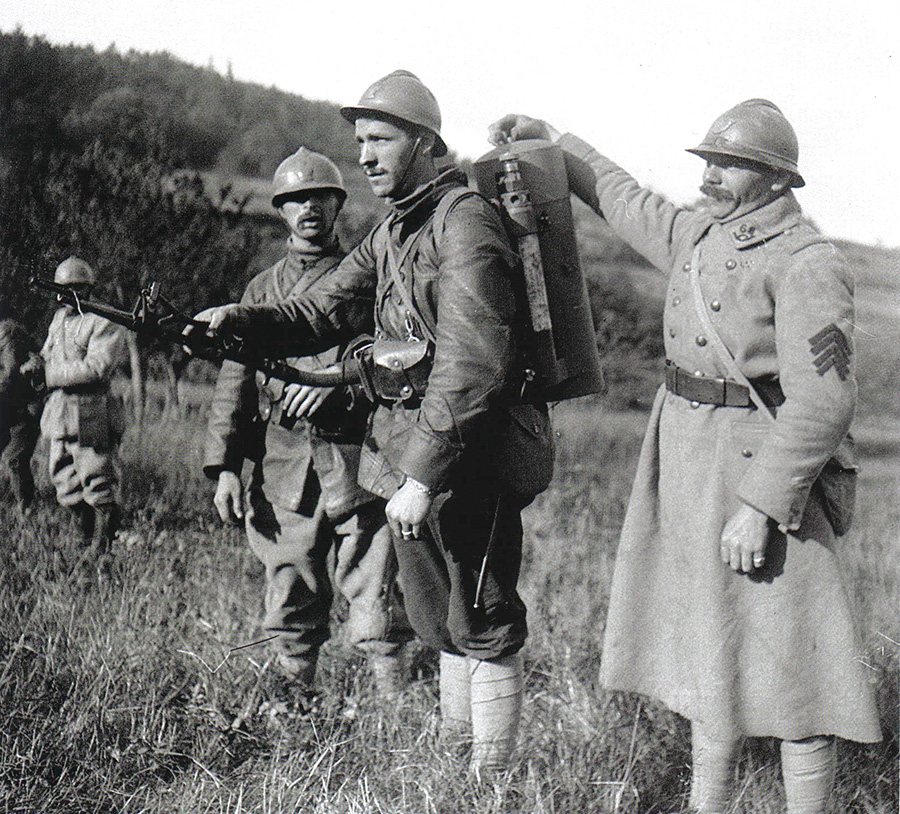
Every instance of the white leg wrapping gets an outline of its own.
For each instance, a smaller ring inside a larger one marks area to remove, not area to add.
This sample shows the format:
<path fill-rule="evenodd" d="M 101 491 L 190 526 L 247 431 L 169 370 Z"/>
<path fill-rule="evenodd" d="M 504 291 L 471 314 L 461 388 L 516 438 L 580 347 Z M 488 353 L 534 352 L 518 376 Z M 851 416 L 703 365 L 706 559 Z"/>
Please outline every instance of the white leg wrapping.
<path fill-rule="evenodd" d="M 692 771 L 690 801 L 691 808 L 701 814 L 724 814 L 730 807 L 735 770 L 740 751 L 741 743 L 740 738 L 715 735 L 696 724 L 692 724 Z"/>
<path fill-rule="evenodd" d="M 781 741 L 781 763 L 787 801 L 787 814 L 824 814 L 833 787 L 836 763 L 836 751 L 834 737 L 816 737 L 798 741 Z"/>
<path fill-rule="evenodd" d="M 523 661 L 520 653 L 489 661 L 470 659 L 471 702 L 473 745 L 471 768 L 477 773 L 501 771 L 507 768 L 516 740 L 520 718 L 523 694 Z"/>
<path fill-rule="evenodd" d="M 441 721 L 440 733 L 442 738 L 458 739 L 467 736 L 471 723 L 469 666 L 467 657 L 441 651 L 439 659 L 439 686 Z"/>

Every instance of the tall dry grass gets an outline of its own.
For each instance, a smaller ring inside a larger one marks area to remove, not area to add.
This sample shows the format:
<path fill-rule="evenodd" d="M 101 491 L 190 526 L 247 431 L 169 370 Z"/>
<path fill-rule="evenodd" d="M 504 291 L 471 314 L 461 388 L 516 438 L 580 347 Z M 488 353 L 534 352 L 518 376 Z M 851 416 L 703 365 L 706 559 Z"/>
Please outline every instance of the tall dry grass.
<path fill-rule="evenodd" d="M 5 510 L 0 518 L 6 554 L 0 573 L 0 807 L 9 812 L 162 812 L 376 814 L 670 812 L 684 805 L 689 773 L 689 736 L 683 720 L 648 701 L 603 691 L 597 684 L 600 644 L 616 545 L 646 414 L 605 412 L 590 403 L 557 408 L 553 422 L 560 433 L 558 474 L 550 490 L 525 511 L 527 548 L 522 588 L 529 606 L 531 635 L 526 651 L 527 691 L 519 749 L 506 789 L 476 786 L 466 775 L 466 752 L 443 749 L 437 738 L 437 698 L 431 654 L 413 651 L 413 684 L 396 704 L 379 703 L 360 658 L 335 646 L 326 653 L 321 669 L 322 709 L 309 718 L 295 717 L 279 698 L 255 624 L 261 593 L 261 572 L 236 529 L 223 529 L 208 508 L 212 490 L 197 474 L 203 418 L 152 425 L 142 437 L 127 436 L 122 451 L 126 522 L 117 544 L 115 574 L 95 587 L 80 586 L 68 575 L 78 551 L 67 517 L 48 499 L 22 527 Z M 865 632 L 866 659 L 880 695 L 887 742 L 870 748 L 843 743 L 834 812 L 886 813 L 897 811 L 897 527 L 896 480 L 876 466 L 863 482 L 858 530 L 845 539 L 842 550 Z M 739 812 L 783 811 L 775 748 L 767 741 L 754 741 L 741 760 Z"/>

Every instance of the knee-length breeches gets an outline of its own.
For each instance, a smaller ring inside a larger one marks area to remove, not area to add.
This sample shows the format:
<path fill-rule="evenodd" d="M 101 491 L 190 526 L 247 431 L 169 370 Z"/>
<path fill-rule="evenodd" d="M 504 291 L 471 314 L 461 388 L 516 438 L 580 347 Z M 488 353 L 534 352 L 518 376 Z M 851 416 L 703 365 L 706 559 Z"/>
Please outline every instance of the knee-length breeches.
<path fill-rule="evenodd" d="M 472 656 L 483 660 L 497 658 L 517 652 L 523 645 L 527 634 L 526 609 L 517 591 L 522 552 L 521 499 L 499 494 L 493 484 L 473 480 L 453 488 L 447 497 L 437 501 L 419 540 L 394 540 L 403 588 L 406 611 L 413 629 L 427 644 L 444 651 Z M 474 608 L 478 579 L 493 527 L 494 541 L 487 565 L 479 609 Z"/>

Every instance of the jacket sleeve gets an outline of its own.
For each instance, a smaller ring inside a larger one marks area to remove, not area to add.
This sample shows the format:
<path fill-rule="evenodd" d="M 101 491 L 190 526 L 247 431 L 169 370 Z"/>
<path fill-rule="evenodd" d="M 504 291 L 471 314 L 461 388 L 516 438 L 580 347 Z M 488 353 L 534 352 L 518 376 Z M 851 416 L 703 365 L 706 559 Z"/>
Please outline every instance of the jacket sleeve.
<path fill-rule="evenodd" d="M 326 350 L 343 340 L 372 330 L 377 274 L 370 233 L 324 280 L 301 295 L 282 302 L 238 309 L 233 316 L 232 329 L 249 337 L 264 353 L 280 358 L 288 356 L 305 356 Z"/>
<path fill-rule="evenodd" d="M 66 360 L 63 353 L 51 353 L 45 369 L 46 383 L 49 388 L 69 387 L 82 385 L 99 384 L 108 381 L 121 360 L 124 348 L 124 337 L 119 327 L 104 318 L 94 315 L 86 315 L 79 319 L 91 321 L 78 327 L 79 332 L 83 330 L 87 337 L 84 355 L 79 359 Z"/>
<path fill-rule="evenodd" d="M 225 359 L 221 365 L 211 403 L 205 441 L 203 472 L 209 478 L 215 481 L 223 470 L 240 473 L 245 459 L 251 451 L 253 434 L 251 425 L 258 408 L 258 396 L 255 372 L 241 363 Z M 248 286 L 241 300 L 241 304 L 251 306 L 259 301 L 253 280 Z"/>
<path fill-rule="evenodd" d="M 439 239 L 439 263 L 437 289 L 436 345 L 433 364 L 419 413 L 400 463 L 401 471 L 430 487 L 440 487 L 454 463 L 461 455 L 473 431 L 490 406 L 510 386 L 515 354 L 513 326 L 515 301 L 511 271 L 513 258 L 506 234 L 496 211 L 483 199 L 473 196 L 461 199 L 448 213 L 443 234 Z"/>
<path fill-rule="evenodd" d="M 626 242 L 665 275 L 671 271 L 677 249 L 697 228 L 695 214 L 676 206 L 662 196 L 640 185 L 629 173 L 574 135 L 566 134 L 558 142 L 565 154 L 568 178 L 572 191 L 607 221 L 612 229 Z"/>
<path fill-rule="evenodd" d="M 854 318 L 852 273 L 845 267 L 830 244 L 822 242 L 800 249 L 791 259 L 790 265 L 775 283 L 775 329 L 780 381 L 786 399 L 778 410 L 772 431 L 739 485 L 738 496 L 789 529 L 796 530 L 801 522 L 813 483 L 848 432 L 854 414 L 857 392 L 852 334 Z"/>

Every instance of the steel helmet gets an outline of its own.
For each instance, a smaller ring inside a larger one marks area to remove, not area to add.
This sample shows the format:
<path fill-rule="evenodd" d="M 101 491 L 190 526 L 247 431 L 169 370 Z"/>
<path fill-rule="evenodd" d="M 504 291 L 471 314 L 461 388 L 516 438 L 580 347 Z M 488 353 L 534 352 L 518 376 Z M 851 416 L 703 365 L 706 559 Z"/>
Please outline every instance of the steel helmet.
<path fill-rule="evenodd" d="M 278 208 L 280 198 L 289 194 L 309 190 L 333 190 L 338 193 L 342 204 L 347 195 L 342 176 L 337 166 L 328 157 L 301 146 L 297 151 L 282 161 L 276 170 L 273 180 L 272 203 Z"/>
<path fill-rule="evenodd" d="M 436 98 L 417 76 L 406 70 L 396 70 L 372 84 L 363 94 L 357 106 L 346 106 L 341 108 L 341 113 L 348 121 L 353 122 L 358 118 L 375 114 L 376 118 L 388 117 L 400 120 L 428 130 L 435 136 L 434 155 L 439 157 L 446 154 L 447 148 L 440 134 L 441 122 L 441 114 Z"/>
<path fill-rule="evenodd" d="M 94 285 L 96 282 L 96 274 L 90 265 L 83 260 L 75 256 L 70 256 L 59 264 L 55 270 L 54 279 L 55 283 L 61 285 Z"/>
<path fill-rule="evenodd" d="M 765 99 L 750 99 L 735 106 L 716 119 L 700 145 L 687 151 L 707 159 L 713 155 L 731 156 L 750 160 L 778 170 L 787 170 L 794 175 L 792 186 L 801 188 L 805 183 L 798 170 L 799 144 L 794 130 L 777 105 Z"/>

